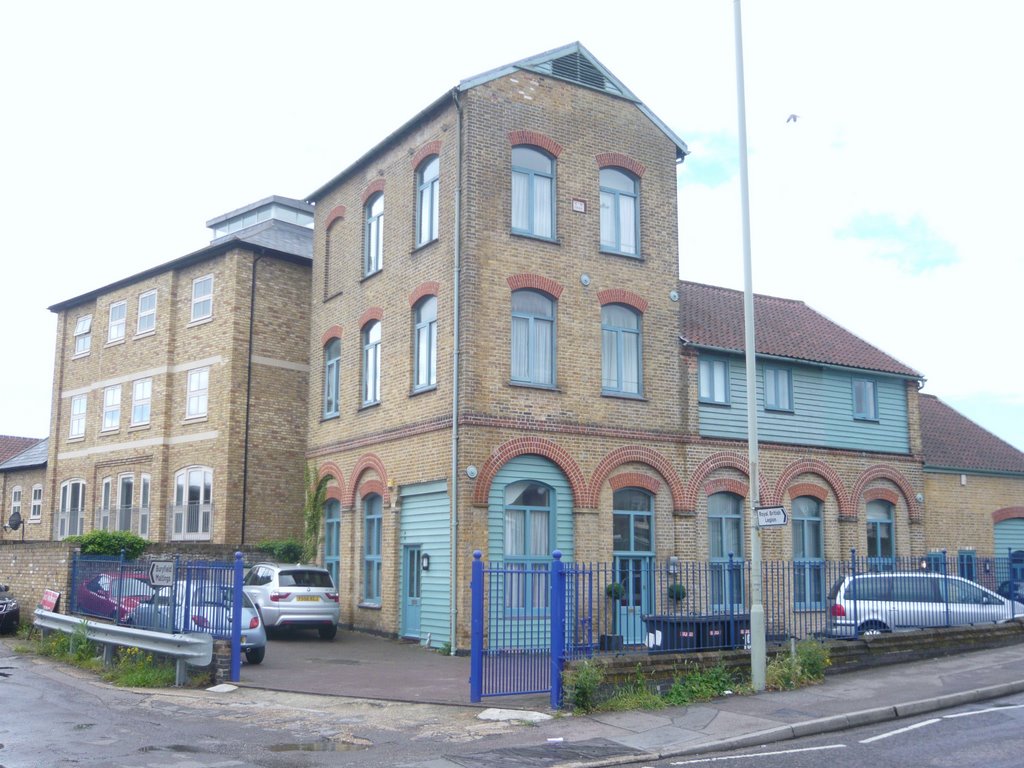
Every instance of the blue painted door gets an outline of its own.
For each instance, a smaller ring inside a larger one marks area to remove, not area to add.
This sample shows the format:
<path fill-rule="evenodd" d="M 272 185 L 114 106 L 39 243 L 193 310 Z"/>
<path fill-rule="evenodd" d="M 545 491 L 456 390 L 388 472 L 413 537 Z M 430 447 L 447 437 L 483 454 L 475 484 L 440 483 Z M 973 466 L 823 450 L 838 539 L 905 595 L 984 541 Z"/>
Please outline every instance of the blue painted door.
<path fill-rule="evenodd" d="M 421 557 L 422 551 L 419 544 L 403 546 L 402 631 L 402 637 L 420 639 L 420 632 L 421 592 L 422 580 Z"/>

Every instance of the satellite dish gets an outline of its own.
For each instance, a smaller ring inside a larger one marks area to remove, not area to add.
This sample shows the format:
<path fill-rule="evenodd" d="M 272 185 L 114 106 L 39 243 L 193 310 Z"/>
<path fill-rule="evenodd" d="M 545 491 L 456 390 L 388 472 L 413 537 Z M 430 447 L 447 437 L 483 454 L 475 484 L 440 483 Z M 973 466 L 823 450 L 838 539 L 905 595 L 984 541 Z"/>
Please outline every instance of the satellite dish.
<path fill-rule="evenodd" d="M 7 523 L 7 527 L 15 531 L 19 529 L 22 524 L 22 520 L 21 515 L 19 511 L 14 511 L 10 516 Z"/>

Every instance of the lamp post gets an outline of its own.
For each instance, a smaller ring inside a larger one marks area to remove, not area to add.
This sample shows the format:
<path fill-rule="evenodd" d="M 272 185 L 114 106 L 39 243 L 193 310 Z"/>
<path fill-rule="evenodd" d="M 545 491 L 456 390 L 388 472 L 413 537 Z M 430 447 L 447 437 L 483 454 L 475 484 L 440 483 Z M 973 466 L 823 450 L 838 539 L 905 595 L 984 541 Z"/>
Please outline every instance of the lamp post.
<path fill-rule="evenodd" d="M 762 593 L 761 531 L 756 524 L 756 508 L 760 505 L 758 479 L 759 475 L 756 387 L 756 366 L 749 213 L 749 202 L 743 56 L 742 43 L 741 1 L 734 0 L 734 23 L 736 66 L 742 226 L 744 270 L 744 315 L 748 437 L 749 514 L 751 575 L 750 579 L 751 599 L 750 622 L 751 654 L 751 681 L 754 691 L 761 691 L 765 689 L 766 655 L 765 620 Z"/>

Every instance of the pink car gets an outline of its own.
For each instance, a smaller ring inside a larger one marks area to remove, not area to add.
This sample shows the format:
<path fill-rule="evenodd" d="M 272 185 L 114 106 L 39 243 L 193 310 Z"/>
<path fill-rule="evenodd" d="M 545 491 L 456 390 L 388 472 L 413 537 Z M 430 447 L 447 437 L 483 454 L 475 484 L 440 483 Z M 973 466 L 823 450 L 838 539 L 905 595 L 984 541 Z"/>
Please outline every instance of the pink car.
<path fill-rule="evenodd" d="M 77 594 L 76 612 L 122 621 L 142 602 L 150 600 L 155 593 L 154 589 L 143 576 L 129 573 L 124 574 L 100 573 L 80 585 Z"/>

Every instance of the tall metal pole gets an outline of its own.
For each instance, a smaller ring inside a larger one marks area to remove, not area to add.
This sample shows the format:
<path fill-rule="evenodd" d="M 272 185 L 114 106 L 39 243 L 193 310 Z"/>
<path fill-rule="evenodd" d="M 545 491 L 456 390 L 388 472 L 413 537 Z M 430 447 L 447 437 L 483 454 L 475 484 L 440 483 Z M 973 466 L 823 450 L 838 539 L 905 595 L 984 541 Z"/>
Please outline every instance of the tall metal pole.
<path fill-rule="evenodd" d="M 744 269 L 744 312 L 748 437 L 749 497 L 750 501 L 748 519 L 750 533 L 751 593 L 750 635 L 751 641 L 751 681 L 754 691 L 761 691 L 765 689 L 766 649 L 765 620 L 762 593 L 762 572 L 761 533 L 756 524 L 756 507 L 760 506 L 758 479 L 759 473 L 755 339 L 750 236 L 746 125 L 741 10 L 741 0 L 734 0 L 734 22 L 737 90 L 741 201 Z"/>

